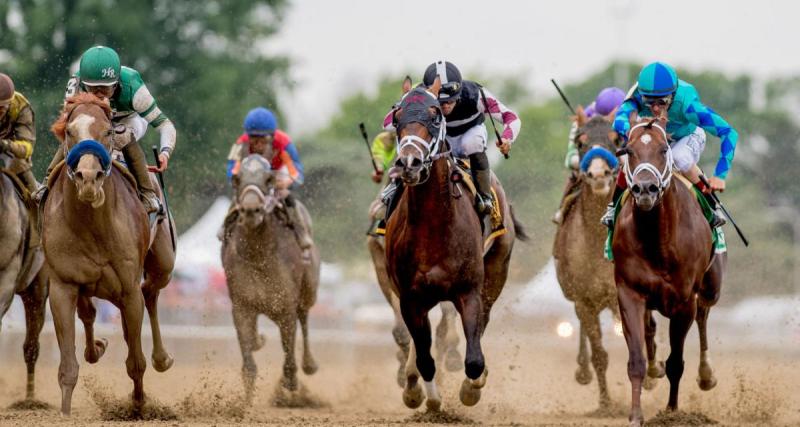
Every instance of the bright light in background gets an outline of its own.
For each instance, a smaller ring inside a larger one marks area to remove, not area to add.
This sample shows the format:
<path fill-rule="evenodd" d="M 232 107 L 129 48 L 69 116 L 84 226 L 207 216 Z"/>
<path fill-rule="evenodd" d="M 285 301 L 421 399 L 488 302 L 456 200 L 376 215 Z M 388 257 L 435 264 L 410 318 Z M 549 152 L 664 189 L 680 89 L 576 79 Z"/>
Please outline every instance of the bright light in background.
<path fill-rule="evenodd" d="M 565 321 L 558 324 L 556 331 L 559 337 L 566 338 L 571 337 L 574 331 L 574 329 L 570 322 Z"/>
<path fill-rule="evenodd" d="M 623 335 L 623 327 L 621 322 L 616 320 L 614 322 L 614 331 L 616 335 L 621 336 Z"/>

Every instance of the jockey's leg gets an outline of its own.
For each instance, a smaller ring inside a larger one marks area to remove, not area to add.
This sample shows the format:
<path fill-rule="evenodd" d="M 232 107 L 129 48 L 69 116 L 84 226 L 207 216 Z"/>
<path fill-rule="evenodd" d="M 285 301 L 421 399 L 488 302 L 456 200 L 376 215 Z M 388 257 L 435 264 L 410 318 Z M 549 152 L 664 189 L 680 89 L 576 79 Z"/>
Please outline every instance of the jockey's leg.
<path fill-rule="evenodd" d="M 475 206 L 478 213 L 481 217 L 487 214 L 491 211 L 493 204 L 493 200 L 491 188 L 491 172 L 488 158 L 486 154 L 486 142 L 488 138 L 485 125 L 481 124 L 468 129 L 464 134 L 454 138 L 448 138 L 452 148 L 457 157 L 468 157 L 470 161 L 471 174 L 477 191 L 475 202 Z"/>
<path fill-rule="evenodd" d="M 31 165 L 28 161 L 16 160 L 13 163 L 20 168 L 16 169 L 21 171 L 17 172 L 17 176 L 28 191 L 32 196 L 38 189 L 38 184 L 32 171 Z M 38 226 L 38 209 L 34 205 L 32 209 L 28 209 L 31 227 L 31 246 L 34 247 L 39 246 L 40 242 L 40 238 Z"/>
<path fill-rule="evenodd" d="M 35 192 L 38 188 L 38 184 L 30 166 L 31 165 L 25 164 L 21 171 L 17 173 L 17 176 L 25 187 L 31 194 Z"/>
<path fill-rule="evenodd" d="M 726 221 L 720 210 L 718 205 L 712 196 L 710 189 L 705 186 L 700 178 L 702 173 L 697 164 L 706 144 L 706 134 L 699 126 L 694 132 L 672 144 L 671 148 L 675 165 L 682 174 L 694 185 L 700 189 L 713 211 L 713 217 L 710 222 L 711 228 L 716 228 L 724 225 Z"/>
<path fill-rule="evenodd" d="M 285 197 L 284 202 L 292 227 L 295 232 L 297 241 L 303 253 L 303 257 L 310 260 L 310 250 L 313 245 L 313 241 L 310 235 L 304 220 L 301 217 L 299 211 L 296 206 L 295 199 L 291 193 Z"/>
<path fill-rule="evenodd" d="M 140 145 L 135 140 L 122 148 L 122 153 L 129 169 L 138 183 L 140 198 L 148 214 L 159 212 L 161 204 L 149 175 L 145 155 Z"/>
<path fill-rule="evenodd" d="M 606 213 L 603 216 L 600 221 L 601 223 L 611 229 L 613 229 L 614 223 L 614 217 L 617 203 L 624 192 L 627 188 L 627 184 L 624 172 L 621 168 L 616 181 L 616 185 L 613 193 L 611 202 L 608 204 Z"/>
<path fill-rule="evenodd" d="M 378 229 L 385 230 L 388 220 L 390 216 L 396 208 L 404 187 L 402 179 L 391 179 L 380 195 L 382 201 L 386 206 L 384 219 L 378 224 Z"/>
<path fill-rule="evenodd" d="M 38 204 L 42 200 L 48 189 L 48 183 L 49 177 L 53 170 L 58 164 L 64 160 L 65 156 L 64 150 L 59 147 L 55 152 L 54 156 L 47 168 L 45 175 L 40 187 L 32 193 L 32 197 L 34 201 Z"/>

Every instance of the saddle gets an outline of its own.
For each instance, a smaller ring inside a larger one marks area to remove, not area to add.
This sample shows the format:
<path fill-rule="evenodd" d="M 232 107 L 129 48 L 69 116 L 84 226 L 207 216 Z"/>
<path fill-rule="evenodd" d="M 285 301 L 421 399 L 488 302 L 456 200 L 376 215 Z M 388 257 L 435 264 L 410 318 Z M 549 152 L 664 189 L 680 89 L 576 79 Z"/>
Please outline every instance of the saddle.
<path fill-rule="evenodd" d="M 492 209 L 490 214 L 485 216 L 481 222 L 484 245 L 484 254 L 487 252 L 496 238 L 507 233 L 504 223 L 503 214 L 501 210 L 498 197 L 494 187 L 492 187 L 493 204 Z M 454 197 L 461 197 L 461 187 L 458 185 L 462 183 L 474 200 L 477 193 L 477 189 L 470 173 L 470 166 L 467 160 L 463 159 L 455 159 L 455 163 L 451 165 L 451 179 L 454 189 Z"/>

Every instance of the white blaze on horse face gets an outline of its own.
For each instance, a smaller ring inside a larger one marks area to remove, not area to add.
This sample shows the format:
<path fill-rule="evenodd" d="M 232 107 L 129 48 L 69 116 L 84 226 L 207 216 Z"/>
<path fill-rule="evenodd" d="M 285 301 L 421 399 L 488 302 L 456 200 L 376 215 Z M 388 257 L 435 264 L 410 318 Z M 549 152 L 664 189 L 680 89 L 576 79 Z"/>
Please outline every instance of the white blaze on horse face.
<path fill-rule="evenodd" d="M 652 141 L 652 137 L 648 134 L 645 134 L 641 136 L 640 141 L 646 145 L 650 143 Z"/>
<path fill-rule="evenodd" d="M 77 118 L 73 119 L 68 125 L 69 131 L 70 129 L 72 135 L 75 135 L 77 141 L 90 140 L 94 139 L 90 132 L 91 125 L 96 121 L 95 117 L 85 114 L 80 114 Z"/>

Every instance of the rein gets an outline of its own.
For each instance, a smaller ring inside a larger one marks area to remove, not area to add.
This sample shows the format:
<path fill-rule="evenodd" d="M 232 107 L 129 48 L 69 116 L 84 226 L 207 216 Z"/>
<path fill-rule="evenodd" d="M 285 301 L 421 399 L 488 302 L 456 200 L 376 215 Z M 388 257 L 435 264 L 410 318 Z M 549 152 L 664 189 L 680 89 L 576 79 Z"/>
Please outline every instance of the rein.
<path fill-rule="evenodd" d="M 274 200 L 274 195 L 275 189 L 271 187 L 268 193 L 264 193 L 256 184 L 247 184 L 241 191 L 238 196 L 236 201 L 236 205 L 234 209 L 238 211 L 241 209 L 241 205 L 240 201 L 247 193 L 251 192 L 255 193 L 265 210 L 268 210 L 268 206 L 270 201 Z"/>
<path fill-rule="evenodd" d="M 673 154 L 668 139 L 665 129 L 658 124 L 654 123 L 640 123 L 630 129 L 628 136 L 630 137 L 633 131 L 641 127 L 654 127 L 660 130 L 664 137 L 667 145 L 666 162 L 663 170 L 659 171 L 656 166 L 651 163 L 647 162 L 640 163 L 632 172 L 630 169 L 629 160 L 629 156 L 624 156 L 623 162 L 626 179 L 629 185 L 633 185 L 634 179 L 637 175 L 643 172 L 648 172 L 655 176 L 658 181 L 659 198 L 663 195 L 664 191 L 669 187 L 672 177 L 672 170 L 674 166 Z"/>

